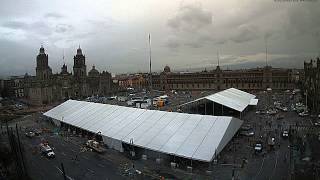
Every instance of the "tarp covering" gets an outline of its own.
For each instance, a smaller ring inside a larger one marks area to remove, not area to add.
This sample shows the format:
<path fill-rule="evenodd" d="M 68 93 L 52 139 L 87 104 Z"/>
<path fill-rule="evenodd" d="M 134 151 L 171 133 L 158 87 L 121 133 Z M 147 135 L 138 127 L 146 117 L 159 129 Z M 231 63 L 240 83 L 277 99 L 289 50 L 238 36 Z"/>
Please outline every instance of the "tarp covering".
<path fill-rule="evenodd" d="M 233 88 L 231 88 L 203 97 L 181 105 L 179 106 L 185 106 L 183 105 L 191 104 L 204 99 L 217 103 L 235 110 L 241 112 L 249 105 L 253 105 L 255 104 L 250 104 L 251 102 L 254 103 L 254 102 L 258 103 L 258 99 L 254 99 L 256 96 L 252 94 Z"/>
<path fill-rule="evenodd" d="M 218 154 L 231 139 L 243 122 L 237 118 L 222 116 L 213 116 L 162 111 L 141 109 L 128 107 L 88 102 L 69 100 L 43 114 L 49 117 L 94 133 L 100 132 L 107 144 L 115 147 L 112 148 L 121 149 L 118 142 L 128 143 L 133 142 L 133 145 L 152 150 L 164 153 L 201 161 L 209 162 Z"/>
<path fill-rule="evenodd" d="M 258 99 L 251 99 L 249 105 L 251 105 L 256 106 L 258 103 Z"/>

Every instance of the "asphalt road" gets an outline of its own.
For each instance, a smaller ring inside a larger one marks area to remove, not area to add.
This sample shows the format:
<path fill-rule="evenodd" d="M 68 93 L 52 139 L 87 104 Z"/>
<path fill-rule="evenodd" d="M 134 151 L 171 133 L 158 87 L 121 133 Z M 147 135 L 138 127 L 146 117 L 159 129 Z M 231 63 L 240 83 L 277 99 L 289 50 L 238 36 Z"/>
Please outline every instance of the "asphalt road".
<path fill-rule="evenodd" d="M 32 153 L 33 149 L 41 142 L 41 137 L 35 137 L 31 139 L 23 136 L 22 140 L 26 151 L 26 160 L 28 169 L 30 174 L 33 179 L 37 180 L 37 179 L 41 180 L 46 179 L 51 180 L 63 179 L 61 163 L 63 163 L 66 174 L 69 180 L 73 179 L 80 180 L 111 179 L 124 179 L 124 177 L 119 174 L 119 169 L 106 159 L 94 152 L 89 151 L 85 152 L 80 152 L 80 146 L 69 142 L 67 142 L 60 137 L 54 136 L 49 136 L 43 137 L 49 141 L 51 147 L 53 147 L 56 157 L 52 159 L 49 159 L 40 154 L 40 152 Z"/>
<path fill-rule="evenodd" d="M 251 110 L 242 117 L 246 124 L 250 124 L 253 128 L 255 132 L 255 137 L 238 137 L 234 138 L 234 143 L 229 143 L 221 154 L 226 162 L 225 164 L 230 164 L 235 163 L 239 165 L 244 156 L 248 161 L 243 168 L 235 168 L 235 179 L 261 180 L 278 180 L 288 179 L 289 165 L 289 141 L 280 137 L 282 129 L 286 129 L 291 125 L 312 126 L 311 122 L 309 118 L 304 118 L 300 117 L 294 112 L 279 112 L 285 117 L 279 120 L 267 115 L 256 115 L 255 110 Z M 24 136 L 21 137 L 26 154 L 25 156 L 30 175 L 34 180 L 51 179 L 63 179 L 62 172 L 61 163 L 63 163 L 67 175 L 67 179 L 85 180 L 96 179 L 127 179 L 120 174 L 119 166 L 115 164 L 113 160 L 108 159 L 108 156 L 116 158 L 123 156 L 123 154 L 100 155 L 94 152 L 87 151 L 85 152 L 80 152 L 81 145 L 65 139 L 60 136 L 44 134 L 42 138 L 46 139 L 53 148 L 57 156 L 53 159 L 48 159 L 37 152 L 33 153 L 33 150 L 41 143 L 41 137 L 35 137 L 31 139 Z M 264 155 L 254 155 L 253 147 L 256 140 L 269 133 L 275 134 L 276 144 L 275 149 L 269 152 L 266 147 L 266 142 L 264 142 Z M 231 179 L 232 173 L 234 167 L 229 165 L 223 165 L 221 161 L 214 167 L 212 177 L 214 179 Z M 269 106 L 274 103 L 270 95 L 269 98 L 265 93 L 258 97 L 260 101 L 257 109 L 262 109 Z M 289 107 L 295 100 L 290 100 L 287 95 L 280 94 L 276 99 L 282 101 Z M 236 149 L 236 152 L 228 151 L 228 149 Z M 269 127 L 266 122 L 272 122 Z M 78 138 L 84 140 L 85 138 Z"/>
<path fill-rule="evenodd" d="M 289 140 L 281 138 L 281 134 L 284 129 L 288 129 L 290 125 L 312 126 L 311 122 L 307 116 L 303 118 L 298 116 L 297 113 L 290 111 L 277 113 L 284 116 L 284 118 L 278 121 L 274 116 L 266 115 L 258 115 L 251 111 L 244 116 L 245 123 L 251 125 L 254 129 L 256 135 L 252 138 L 254 142 L 261 137 L 269 134 L 273 134 L 276 140 L 276 144 L 274 150 L 270 151 L 266 151 L 266 142 L 264 142 L 264 154 L 260 155 L 253 155 L 248 158 L 248 162 L 243 169 L 240 169 L 237 174 L 238 179 L 264 180 L 281 180 L 288 179 L 289 171 Z M 289 95 L 283 93 L 276 95 L 273 101 L 271 95 L 263 94 L 258 96 L 259 100 L 259 107 L 256 109 L 264 109 L 272 106 L 275 100 L 280 100 L 284 104 L 289 107 L 296 102 L 297 98 L 290 100 Z M 270 127 L 266 122 L 271 122 Z M 253 151 L 250 152 L 253 154 Z"/>

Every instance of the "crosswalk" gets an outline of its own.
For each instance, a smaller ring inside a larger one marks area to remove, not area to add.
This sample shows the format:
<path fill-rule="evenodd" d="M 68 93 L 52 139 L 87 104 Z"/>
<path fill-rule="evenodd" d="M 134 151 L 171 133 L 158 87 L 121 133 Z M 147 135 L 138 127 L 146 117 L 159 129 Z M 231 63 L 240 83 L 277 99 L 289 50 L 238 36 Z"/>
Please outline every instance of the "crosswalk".
<path fill-rule="evenodd" d="M 319 133 L 320 131 L 320 126 L 291 126 L 291 129 L 294 130 L 301 132 L 301 131 L 311 133 Z"/>
<path fill-rule="evenodd" d="M 292 126 L 284 128 L 283 127 L 279 129 L 286 130 L 290 130 L 288 129 L 294 130 L 299 132 L 314 133 L 320 133 L 320 126 Z M 263 127 L 263 130 L 266 131 L 272 131 L 276 129 L 278 128 L 272 127 L 274 128 L 267 127 Z"/>

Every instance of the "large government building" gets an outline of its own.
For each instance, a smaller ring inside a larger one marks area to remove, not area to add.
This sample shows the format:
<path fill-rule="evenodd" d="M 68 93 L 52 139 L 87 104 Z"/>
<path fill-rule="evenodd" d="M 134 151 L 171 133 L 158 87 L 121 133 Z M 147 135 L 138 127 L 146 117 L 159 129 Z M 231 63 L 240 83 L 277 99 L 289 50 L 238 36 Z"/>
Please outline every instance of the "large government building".
<path fill-rule="evenodd" d="M 30 76 L 26 74 L 23 80 L 23 96 L 28 100 L 30 104 L 35 104 L 35 105 L 51 103 L 57 101 L 63 100 L 71 98 L 76 99 L 85 97 L 93 95 L 108 95 L 112 93 L 117 90 L 117 86 L 113 84 L 112 77 L 110 73 L 106 71 L 100 72 L 93 66 L 91 70 L 87 74 L 86 58 L 82 52 L 81 48 L 79 47 L 76 54 L 73 59 L 74 61 L 73 70 L 73 74 L 68 72 L 67 65 L 64 64 L 61 68 L 61 72 L 56 74 L 52 74 L 52 70 L 48 64 L 48 54 L 45 53 L 45 49 L 41 47 L 38 54 L 36 58 L 36 76 Z"/>
<path fill-rule="evenodd" d="M 215 70 L 210 71 L 194 72 L 171 72 L 170 67 L 167 65 L 161 73 L 152 75 L 152 84 L 154 89 L 161 90 L 188 90 L 199 91 L 212 90 L 217 91 L 222 90 L 233 87 L 239 89 L 248 91 L 265 90 L 268 88 L 272 88 L 274 90 L 280 90 L 293 89 L 297 81 L 299 81 L 299 72 L 292 69 L 274 68 L 267 66 L 262 68 L 258 68 L 238 70 L 222 70 L 218 65 Z"/>

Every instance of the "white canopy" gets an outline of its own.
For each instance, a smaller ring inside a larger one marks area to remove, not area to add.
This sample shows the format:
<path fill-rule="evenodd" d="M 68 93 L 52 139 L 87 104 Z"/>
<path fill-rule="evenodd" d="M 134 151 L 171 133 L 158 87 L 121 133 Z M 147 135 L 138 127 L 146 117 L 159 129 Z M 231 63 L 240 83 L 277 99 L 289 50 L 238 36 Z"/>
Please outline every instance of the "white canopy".
<path fill-rule="evenodd" d="M 243 122 L 237 118 L 221 116 L 213 116 L 181 113 L 141 109 L 112 105 L 70 100 L 69 100 L 43 114 L 54 119 L 86 130 L 95 133 L 101 132 L 104 139 L 110 138 L 124 142 L 129 144 L 132 140 L 134 145 L 144 148 L 164 153 L 201 161 L 209 162 L 220 152 L 231 139 Z"/>
<path fill-rule="evenodd" d="M 257 97 L 256 96 L 252 94 L 233 88 L 229 88 L 229 89 L 224 90 L 213 94 L 211 95 L 200 98 L 184 104 L 182 105 L 181 106 L 199 101 L 205 99 L 217 103 L 235 110 L 241 112 L 249 105 L 257 105 L 253 103 L 255 102 L 258 103 L 258 100 L 253 98 Z M 252 103 L 254 104 L 249 104 Z"/>
<path fill-rule="evenodd" d="M 258 99 L 251 99 L 249 105 L 251 105 L 256 106 L 258 103 Z"/>

